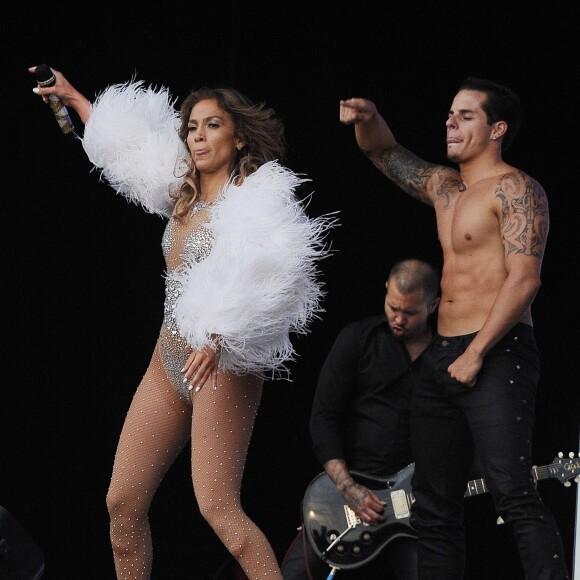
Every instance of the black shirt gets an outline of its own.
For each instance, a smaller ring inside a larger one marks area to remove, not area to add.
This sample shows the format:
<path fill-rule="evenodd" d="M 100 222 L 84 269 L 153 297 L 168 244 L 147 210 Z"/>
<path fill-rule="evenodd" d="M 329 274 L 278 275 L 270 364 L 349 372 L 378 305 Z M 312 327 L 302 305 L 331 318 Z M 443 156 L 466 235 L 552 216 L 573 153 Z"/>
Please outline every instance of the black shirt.
<path fill-rule="evenodd" d="M 314 398 L 310 422 L 310 431 L 317 460 L 322 464 L 331 459 L 343 458 L 350 469 L 377 476 L 389 476 L 412 462 L 409 421 L 411 388 L 416 365 L 421 357 L 412 363 L 409 355 L 402 342 L 392 335 L 385 314 L 349 323 L 338 335 L 322 367 Z"/>

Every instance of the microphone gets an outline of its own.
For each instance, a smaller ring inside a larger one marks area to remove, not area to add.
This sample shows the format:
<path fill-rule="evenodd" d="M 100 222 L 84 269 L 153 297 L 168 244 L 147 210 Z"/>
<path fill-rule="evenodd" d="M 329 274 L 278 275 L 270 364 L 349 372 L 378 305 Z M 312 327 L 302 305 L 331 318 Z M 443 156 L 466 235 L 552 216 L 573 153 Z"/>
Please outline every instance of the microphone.
<path fill-rule="evenodd" d="M 61 99 L 56 94 L 48 94 L 47 97 L 49 104 L 64 135 L 74 135 L 74 127 L 68 112 Z M 54 86 L 56 82 L 55 75 L 47 64 L 41 64 L 36 67 L 35 74 L 37 82 L 40 87 L 47 87 Z"/>

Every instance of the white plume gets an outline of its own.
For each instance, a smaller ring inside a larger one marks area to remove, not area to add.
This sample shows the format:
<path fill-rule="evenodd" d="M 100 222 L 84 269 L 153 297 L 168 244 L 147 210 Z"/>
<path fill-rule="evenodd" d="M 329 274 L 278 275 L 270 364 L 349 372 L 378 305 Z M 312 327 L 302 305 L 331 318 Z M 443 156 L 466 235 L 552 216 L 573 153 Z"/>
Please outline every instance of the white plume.
<path fill-rule="evenodd" d="M 182 285 L 183 292 L 177 303 L 175 312 L 180 332 L 195 350 L 209 343 L 211 334 L 219 334 L 222 346 L 221 366 L 229 370 L 265 375 L 269 370 L 278 375 L 286 369 L 283 362 L 294 359 L 294 350 L 288 333 L 306 333 L 310 322 L 321 311 L 322 287 L 316 262 L 330 253 L 324 237 L 336 221 L 330 215 L 309 220 L 301 202 L 294 193 L 295 188 L 305 180 L 276 162 L 269 162 L 262 166 L 239 186 L 230 183 L 225 186 L 222 200 L 214 207 L 209 227 L 215 239 L 211 254 L 200 262 L 188 258 L 186 267 L 169 275 Z"/>
<path fill-rule="evenodd" d="M 101 170 L 101 176 L 119 193 L 123 195 L 131 202 L 142 205 L 146 211 L 167 217 L 171 215 L 173 204 L 169 197 L 169 188 L 178 188 L 182 181 L 180 176 L 184 173 L 183 164 L 188 155 L 187 149 L 178 137 L 179 115 L 174 106 L 175 101 L 166 88 L 145 88 L 142 80 L 109 86 L 98 95 L 93 105 L 91 115 L 86 125 L 83 140 L 83 146 L 91 162 Z"/>

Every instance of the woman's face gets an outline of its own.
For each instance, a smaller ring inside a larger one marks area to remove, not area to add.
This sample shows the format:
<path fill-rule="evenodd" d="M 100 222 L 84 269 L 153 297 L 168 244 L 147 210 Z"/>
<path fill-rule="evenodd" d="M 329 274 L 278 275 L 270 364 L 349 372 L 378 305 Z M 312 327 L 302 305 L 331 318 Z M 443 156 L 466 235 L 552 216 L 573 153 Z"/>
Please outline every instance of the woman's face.
<path fill-rule="evenodd" d="M 230 114 L 222 110 L 215 99 L 206 99 L 198 102 L 192 109 L 189 117 L 188 128 L 187 144 L 196 167 L 200 174 L 213 174 L 222 172 L 229 178 L 238 150 L 242 148 L 244 142 L 236 136 L 234 123 Z"/>

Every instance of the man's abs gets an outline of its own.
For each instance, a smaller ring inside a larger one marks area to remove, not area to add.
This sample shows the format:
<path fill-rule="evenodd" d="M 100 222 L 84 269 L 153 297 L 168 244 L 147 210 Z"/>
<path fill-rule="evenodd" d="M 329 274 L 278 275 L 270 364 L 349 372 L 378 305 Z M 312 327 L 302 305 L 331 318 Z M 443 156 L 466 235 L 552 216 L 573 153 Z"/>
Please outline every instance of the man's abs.
<path fill-rule="evenodd" d="M 472 263 L 468 269 L 444 267 L 441 283 L 442 292 L 438 315 L 438 332 L 444 336 L 458 336 L 472 333 L 478 331 L 484 324 L 492 308 L 494 302 L 506 278 L 506 274 L 503 269 L 491 268 L 479 268 Z"/>

